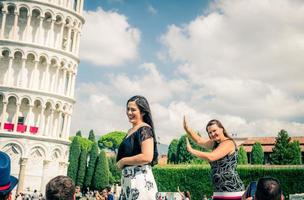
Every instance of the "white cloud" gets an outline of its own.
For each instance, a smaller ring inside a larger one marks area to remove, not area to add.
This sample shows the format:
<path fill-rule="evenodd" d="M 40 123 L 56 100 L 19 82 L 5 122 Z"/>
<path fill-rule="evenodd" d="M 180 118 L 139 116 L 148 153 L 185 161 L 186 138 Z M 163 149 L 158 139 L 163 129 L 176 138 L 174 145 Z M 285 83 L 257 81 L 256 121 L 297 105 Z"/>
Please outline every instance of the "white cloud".
<path fill-rule="evenodd" d="M 126 130 L 130 127 L 125 116 L 125 104 L 128 98 L 134 95 L 139 94 L 146 96 L 150 103 L 155 124 L 157 135 L 161 138 L 161 142 L 168 143 L 174 138 L 179 138 L 183 132 L 182 123 L 182 118 L 185 113 L 188 117 L 190 125 L 204 135 L 206 123 L 211 119 L 216 118 L 223 122 L 228 131 L 241 137 L 252 136 L 276 136 L 281 129 L 287 130 L 292 136 L 303 135 L 304 129 L 303 117 L 304 113 L 304 78 L 304 59 L 302 55 L 304 48 L 304 23 L 304 2 L 295 0 L 271 0 L 267 1 L 245 0 L 223 0 L 214 2 L 210 8 L 209 12 L 182 26 L 170 25 L 167 32 L 162 36 L 162 41 L 166 49 L 162 48 L 162 52 L 158 52 L 158 57 L 168 62 L 167 58 L 182 64 L 170 75 L 161 73 L 155 63 L 145 63 L 136 69 L 134 74 L 108 74 L 108 79 L 93 83 L 81 83 L 77 89 L 77 102 L 73 116 L 73 130 L 89 128 L 97 129 L 99 134 L 119 129 Z M 113 57 L 107 55 L 108 51 L 122 46 L 111 43 L 111 36 L 115 36 L 115 30 L 110 26 L 109 31 L 106 35 L 107 40 L 100 44 L 103 48 L 95 48 L 94 44 L 101 39 L 88 40 L 86 48 L 93 46 L 93 49 L 101 49 L 101 53 L 96 51 L 90 52 L 96 62 L 103 62 L 103 65 L 115 65 L 136 58 L 137 50 L 132 52 L 132 56 L 127 57 L 110 52 Z M 94 13 L 86 13 L 99 22 L 98 16 L 116 19 L 123 24 L 121 33 L 133 42 L 131 46 L 137 49 L 140 37 L 139 31 L 129 26 L 125 17 L 113 12 L 107 13 L 101 10 Z M 128 29 L 132 29 L 139 34 L 137 38 L 130 35 Z M 108 24 L 117 24 L 110 20 L 106 20 Z M 118 40 L 125 46 L 125 41 Z M 93 23 L 95 27 L 90 32 L 95 29 L 97 23 Z"/>
<path fill-rule="evenodd" d="M 125 116 L 125 103 L 131 96 L 139 94 L 145 96 L 149 101 L 151 105 L 159 105 L 163 106 L 164 102 L 170 102 L 177 95 L 178 95 L 187 88 L 187 82 L 177 79 L 167 80 L 162 74 L 161 75 L 154 63 L 145 63 L 138 68 L 139 75 L 128 76 L 120 74 L 116 75 L 110 75 L 108 80 L 92 83 L 81 83 L 76 90 L 76 96 L 77 102 L 74 110 L 72 124 L 72 132 L 76 132 L 79 128 L 87 132 L 91 129 L 95 129 L 100 134 L 115 130 L 127 130 L 129 125 Z M 152 112 L 155 113 L 154 109 Z"/>
<path fill-rule="evenodd" d="M 86 22 L 84 26 L 82 35 L 81 39 L 80 52 L 80 59 L 88 61 L 97 66 L 114 66 L 121 65 L 129 61 L 134 60 L 138 58 L 138 48 L 140 41 L 140 36 L 141 34 L 139 29 L 131 26 L 128 22 L 127 17 L 114 11 L 105 11 L 101 8 L 97 8 L 97 11 L 85 11 L 84 15 Z"/>
<path fill-rule="evenodd" d="M 158 11 L 155 9 L 156 8 L 151 5 L 148 5 L 148 12 L 154 15 L 157 14 Z"/>
<path fill-rule="evenodd" d="M 219 77 L 249 79 L 258 80 L 275 85 L 291 94 L 304 95 L 304 83 L 303 79 L 304 73 L 303 67 L 304 61 L 303 55 L 304 43 L 303 35 L 304 31 L 304 3 L 300 1 L 279 0 L 261 1 L 249 0 L 245 1 L 241 0 L 222 0 L 215 3 L 209 14 L 200 16 L 184 26 L 179 26 L 173 25 L 169 26 L 167 33 L 162 37 L 162 41 L 168 49 L 168 53 L 172 60 L 185 62 L 180 68 L 180 72 L 186 75 L 195 83 L 202 83 L 201 80 L 207 77 Z"/>

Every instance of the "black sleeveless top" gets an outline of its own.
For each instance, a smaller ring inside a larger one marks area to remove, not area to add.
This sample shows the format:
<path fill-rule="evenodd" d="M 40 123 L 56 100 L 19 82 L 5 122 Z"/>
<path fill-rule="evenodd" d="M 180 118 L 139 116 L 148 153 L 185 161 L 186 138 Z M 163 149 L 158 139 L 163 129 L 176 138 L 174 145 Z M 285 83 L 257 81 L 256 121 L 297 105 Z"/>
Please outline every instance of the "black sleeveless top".
<path fill-rule="evenodd" d="M 237 159 L 238 151 L 237 147 L 235 143 L 232 139 L 228 139 L 228 140 L 232 140 L 235 146 L 235 150 L 232 154 L 228 154 L 222 158 L 218 160 L 211 162 L 210 161 L 212 180 L 215 193 L 216 192 L 236 192 L 243 191 L 245 190 L 244 185 L 238 174 L 236 170 L 237 164 Z M 217 148 L 219 144 L 215 143 L 213 147 L 213 149 Z"/>
<path fill-rule="evenodd" d="M 151 138 L 155 139 L 154 140 L 154 153 L 152 162 L 148 164 L 153 165 L 157 164 L 158 153 L 157 148 L 157 144 L 151 127 L 147 126 L 142 126 L 129 136 L 128 137 L 126 136 L 120 145 L 118 149 L 117 159 L 116 160 L 118 161 L 123 158 L 125 157 L 129 157 L 137 155 L 143 152 L 141 150 L 141 145 L 144 140 Z"/>

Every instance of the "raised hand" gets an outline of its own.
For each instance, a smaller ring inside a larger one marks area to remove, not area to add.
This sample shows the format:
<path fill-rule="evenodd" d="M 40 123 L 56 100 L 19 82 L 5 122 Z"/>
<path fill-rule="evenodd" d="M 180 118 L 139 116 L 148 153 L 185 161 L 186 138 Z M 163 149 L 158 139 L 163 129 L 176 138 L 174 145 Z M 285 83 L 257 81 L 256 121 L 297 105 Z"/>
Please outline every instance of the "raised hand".
<path fill-rule="evenodd" d="M 186 143 L 187 151 L 191 153 L 192 149 L 192 147 L 190 143 L 188 138 L 186 136 Z"/>
<path fill-rule="evenodd" d="M 187 133 L 188 135 L 189 129 L 188 124 L 186 118 L 186 117 L 184 114 L 183 121 L 183 125 L 184 129 Z"/>

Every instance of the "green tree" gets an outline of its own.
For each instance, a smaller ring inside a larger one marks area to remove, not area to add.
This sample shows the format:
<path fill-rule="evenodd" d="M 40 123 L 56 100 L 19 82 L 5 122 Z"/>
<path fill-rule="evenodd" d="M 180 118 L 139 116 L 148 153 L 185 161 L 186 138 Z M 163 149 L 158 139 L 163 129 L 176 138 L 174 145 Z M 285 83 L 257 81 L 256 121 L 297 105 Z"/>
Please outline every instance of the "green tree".
<path fill-rule="evenodd" d="M 120 144 L 123 140 L 126 135 L 126 133 L 124 132 L 116 131 L 103 135 L 98 141 L 98 145 L 100 149 L 107 149 L 111 150 L 116 153 L 118 149 Z"/>
<path fill-rule="evenodd" d="M 97 161 L 94 174 L 93 181 L 93 188 L 99 190 L 103 189 L 104 188 L 109 185 L 109 169 L 108 160 L 107 160 L 105 151 L 102 150 L 99 155 Z"/>
<path fill-rule="evenodd" d="M 289 150 L 290 156 L 289 156 L 291 159 L 290 164 L 295 165 L 301 165 L 302 163 L 301 156 L 302 158 L 301 154 L 301 150 L 299 141 L 294 141 L 289 144 Z"/>
<path fill-rule="evenodd" d="M 79 160 L 79 164 L 78 168 L 77 177 L 76 185 L 80 186 L 82 189 L 84 181 L 84 180 L 87 164 L 87 160 L 88 150 L 86 149 L 82 149 L 81 152 Z"/>
<path fill-rule="evenodd" d="M 252 164 L 263 164 L 264 162 L 264 154 L 263 149 L 261 143 L 257 142 L 253 145 L 252 150 Z"/>
<path fill-rule="evenodd" d="M 178 139 L 173 139 L 170 144 L 168 148 L 167 159 L 168 157 L 167 161 L 168 165 L 169 163 L 176 164 L 177 164 L 177 151 Z"/>
<path fill-rule="evenodd" d="M 248 159 L 247 154 L 243 146 L 241 146 L 238 151 L 238 164 L 248 164 Z"/>
<path fill-rule="evenodd" d="M 76 136 L 78 136 L 82 137 L 82 134 L 80 130 L 79 129 L 76 133 Z"/>
<path fill-rule="evenodd" d="M 118 169 L 116 163 L 116 157 L 114 156 L 109 156 L 108 159 L 109 166 L 110 176 L 111 176 L 109 182 L 111 183 L 109 184 L 119 183 L 121 179 L 121 170 Z"/>
<path fill-rule="evenodd" d="M 285 165 L 290 163 L 290 152 L 288 152 L 289 150 L 289 144 L 290 138 L 286 130 L 281 130 L 276 138 L 276 140 L 274 148 L 273 149 L 272 148 L 273 152 L 270 156 L 271 160 L 271 164 L 281 165 Z"/>
<path fill-rule="evenodd" d="M 93 142 L 95 142 L 95 135 L 93 130 L 90 130 L 88 139 Z"/>
<path fill-rule="evenodd" d="M 86 172 L 84 183 L 85 188 L 90 187 L 91 187 L 92 183 L 92 178 L 94 173 L 96 162 L 98 155 L 98 147 L 96 142 L 95 141 L 92 145 L 91 149 L 89 153 L 89 158 L 88 156 L 89 161 L 88 166 Z"/>
<path fill-rule="evenodd" d="M 79 140 L 80 137 L 79 136 L 75 136 L 70 146 L 69 159 L 69 163 L 67 175 L 75 182 L 76 182 L 78 166 L 79 157 L 81 152 L 81 148 Z"/>
<path fill-rule="evenodd" d="M 197 158 L 193 155 L 188 152 L 186 148 L 186 135 L 183 135 L 179 140 L 177 146 L 177 162 L 180 163 L 201 163 L 204 161 L 201 159 Z M 191 139 L 189 139 L 190 145 L 191 143 L 192 148 L 202 151 L 204 151 L 204 149 L 199 146 Z"/>

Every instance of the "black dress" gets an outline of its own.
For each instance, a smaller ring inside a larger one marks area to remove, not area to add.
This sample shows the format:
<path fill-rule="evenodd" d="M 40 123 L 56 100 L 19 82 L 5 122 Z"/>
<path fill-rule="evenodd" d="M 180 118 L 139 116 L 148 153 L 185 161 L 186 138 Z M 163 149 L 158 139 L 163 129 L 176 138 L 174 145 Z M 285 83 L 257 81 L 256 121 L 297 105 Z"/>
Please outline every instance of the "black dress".
<path fill-rule="evenodd" d="M 147 165 L 137 166 L 125 166 L 122 171 L 121 184 L 122 188 L 119 200 L 154 200 L 156 196 L 157 190 L 157 186 L 153 175 L 151 166 L 157 159 L 157 149 L 155 139 L 154 140 L 154 152 L 153 161 Z M 143 126 L 138 129 L 133 133 L 129 136 L 124 138 L 118 150 L 117 161 L 125 157 L 129 157 L 137 155 L 142 153 L 141 146 L 142 142 L 150 138 L 154 138 L 153 132 L 151 128 L 147 126 Z"/>

